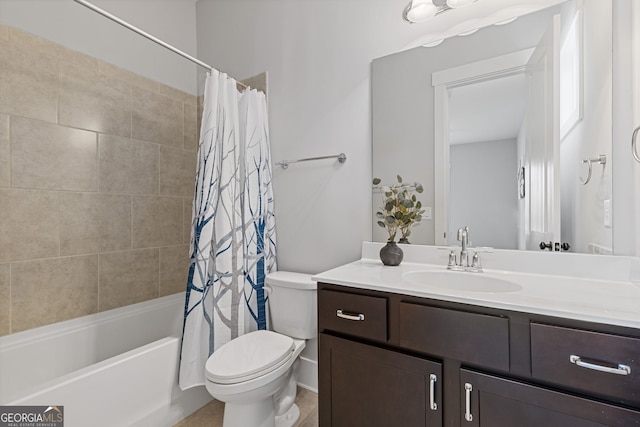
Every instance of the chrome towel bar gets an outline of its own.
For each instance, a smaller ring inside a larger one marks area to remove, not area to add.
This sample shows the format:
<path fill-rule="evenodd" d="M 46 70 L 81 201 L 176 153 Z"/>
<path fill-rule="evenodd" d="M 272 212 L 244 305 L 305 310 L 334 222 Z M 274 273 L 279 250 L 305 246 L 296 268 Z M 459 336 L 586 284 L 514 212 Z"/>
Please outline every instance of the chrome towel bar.
<path fill-rule="evenodd" d="M 343 153 L 336 155 L 325 156 L 306 158 L 294 160 L 283 160 L 274 164 L 281 166 L 283 169 L 287 169 L 290 164 L 308 161 L 322 160 L 327 159 L 337 158 L 340 163 L 344 163 L 348 157 Z"/>

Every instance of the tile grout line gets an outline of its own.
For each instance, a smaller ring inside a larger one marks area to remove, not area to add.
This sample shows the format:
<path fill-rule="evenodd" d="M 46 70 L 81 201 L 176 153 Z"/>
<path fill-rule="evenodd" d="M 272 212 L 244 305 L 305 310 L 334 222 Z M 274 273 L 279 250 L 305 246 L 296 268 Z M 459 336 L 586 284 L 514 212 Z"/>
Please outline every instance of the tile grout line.
<path fill-rule="evenodd" d="M 100 133 L 96 133 L 96 158 L 97 180 L 97 195 L 101 194 L 100 191 L 101 180 L 100 179 L 100 174 L 101 170 L 100 163 L 101 156 L 100 155 L 100 146 L 101 148 L 100 139 Z M 100 245 L 98 244 L 98 249 L 97 282 L 97 300 L 96 302 L 97 306 L 96 308 L 97 312 L 100 312 L 101 288 L 100 280 L 101 272 L 101 264 Z"/>
<path fill-rule="evenodd" d="M 8 158 L 9 166 L 9 189 L 13 188 L 12 159 L 13 154 L 12 131 L 12 115 L 8 114 L 7 117 L 7 141 L 9 150 L 9 160 Z"/>
<path fill-rule="evenodd" d="M 11 272 L 12 270 L 12 263 L 10 260 L 8 264 L 9 272 L 8 282 L 9 294 L 9 299 L 8 297 L 9 307 L 8 332 L 10 335 L 13 331 L 13 288 Z M 9 162 L 9 192 L 12 188 L 12 138 L 11 115 L 8 114 L 6 119 L 7 133 L 7 139 L 9 155 L 8 164 Z"/>
<path fill-rule="evenodd" d="M 8 190 L 11 191 L 12 189 L 12 134 L 12 118 L 11 120 L 12 115 L 7 114 L 6 124 L 7 128 L 7 139 L 9 155 L 8 161 L 9 165 L 9 185 Z M 12 278 L 11 274 L 13 262 L 9 261 L 8 265 L 9 267 L 9 311 L 9 334 L 13 333 L 13 305 Z"/>
<path fill-rule="evenodd" d="M 14 263 L 9 263 L 9 334 L 13 333 L 13 292 L 12 277 L 12 264 Z"/>
<path fill-rule="evenodd" d="M 101 306 L 100 307 L 101 293 L 100 279 L 101 275 L 101 258 L 102 258 L 100 253 L 97 254 L 98 259 L 98 263 L 97 282 L 98 289 L 97 296 L 97 312 L 98 312 L 102 311 L 100 310 Z"/>
<path fill-rule="evenodd" d="M 158 281 L 157 290 L 157 294 L 159 298 L 161 295 L 161 276 L 162 256 L 162 252 L 160 247 L 158 247 L 158 274 L 157 283 Z"/>

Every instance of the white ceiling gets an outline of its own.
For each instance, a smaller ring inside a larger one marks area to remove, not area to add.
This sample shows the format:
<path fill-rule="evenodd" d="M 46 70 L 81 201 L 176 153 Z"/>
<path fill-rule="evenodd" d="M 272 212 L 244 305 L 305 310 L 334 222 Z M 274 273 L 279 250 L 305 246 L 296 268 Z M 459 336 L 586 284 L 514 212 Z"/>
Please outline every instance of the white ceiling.
<path fill-rule="evenodd" d="M 450 134 L 450 144 L 459 144 L 516 138 L 523 121 L 525 112 L 526 83 L 524 74 L 515 75 L 458 87 L 450 90 L 449 108 Z"/>

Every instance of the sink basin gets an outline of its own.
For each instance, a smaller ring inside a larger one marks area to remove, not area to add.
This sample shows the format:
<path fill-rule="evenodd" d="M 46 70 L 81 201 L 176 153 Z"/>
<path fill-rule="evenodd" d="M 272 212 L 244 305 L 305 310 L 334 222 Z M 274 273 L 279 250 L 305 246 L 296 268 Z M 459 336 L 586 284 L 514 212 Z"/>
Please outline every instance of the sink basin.
<path fill-rule="evenodd" d="M 522 290 L 521 286 L 513 282 L 485 275 L 485 273 L 476 273 L 445 271 L 438 271 L 429 270 L 425 271 L 413 271 L 405 273 L 402 277 L 410 283 L 454 291 L 469 292 L 496 293 L 501 293 L 516 292 Z"/>

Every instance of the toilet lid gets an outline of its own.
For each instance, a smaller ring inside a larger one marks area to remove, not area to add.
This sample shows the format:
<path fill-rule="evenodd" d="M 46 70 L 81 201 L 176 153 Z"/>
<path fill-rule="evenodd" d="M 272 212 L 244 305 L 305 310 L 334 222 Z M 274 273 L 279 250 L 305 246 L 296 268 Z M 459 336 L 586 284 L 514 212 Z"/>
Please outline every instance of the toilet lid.
<path fill-rule="evenodd" d="M 223 345 L 210 356 L 205 365 L 205 375 L 210 381 L 225 384 L 244 381 L 263 375 L 279 367 L 289 359 L 293 353 L 295 346 L 292 338 L 272 331 L 259 330 L 238 337 Z"/>
<path fill-rule="evenodd" d="M 315 280 L 313 280 L 311 275 L 307 274 L 284 271 L 276 271 L 268 274 L 265 279 L 265 285 L 276 285 L 278 286 L 299 289 L 313 290 L 317 289 L 317 284 Z"/>

